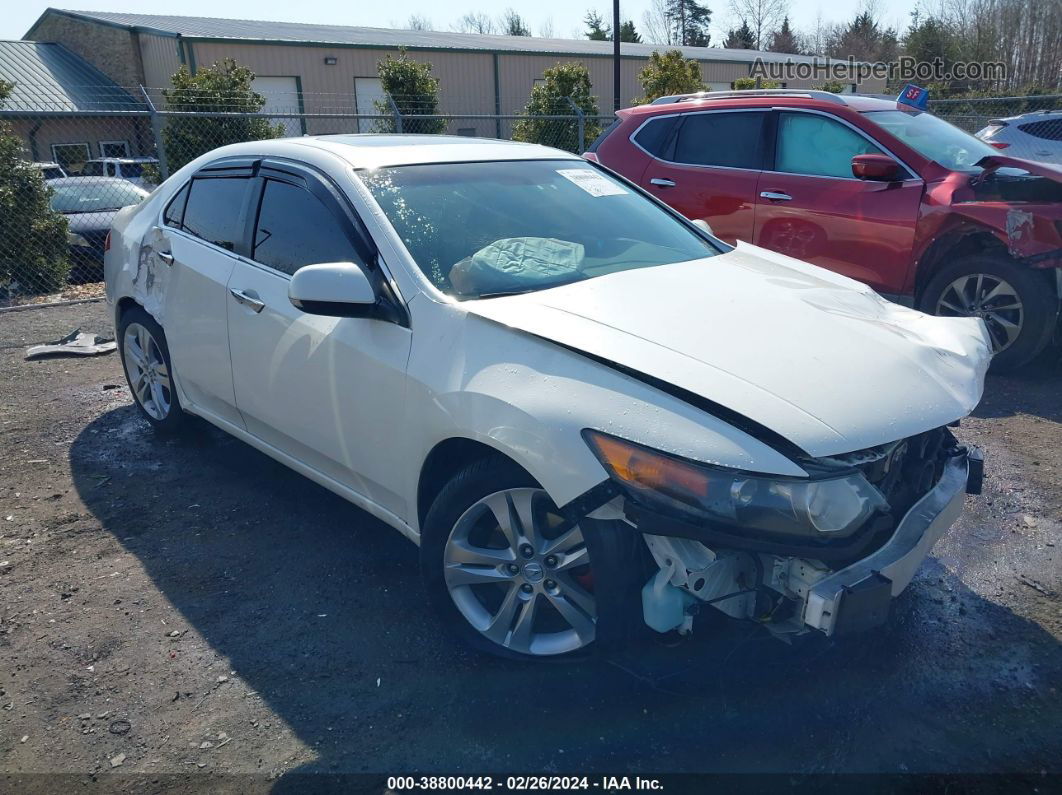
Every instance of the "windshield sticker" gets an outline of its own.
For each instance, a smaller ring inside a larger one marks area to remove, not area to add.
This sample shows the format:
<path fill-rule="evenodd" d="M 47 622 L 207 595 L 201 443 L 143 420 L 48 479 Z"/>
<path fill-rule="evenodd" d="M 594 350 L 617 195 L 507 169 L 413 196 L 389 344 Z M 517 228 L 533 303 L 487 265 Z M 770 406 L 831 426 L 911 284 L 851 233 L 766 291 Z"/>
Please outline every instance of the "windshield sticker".
<path fill-rule="evenodd" d="M 597 197 L 613 195 L 625 195 L 629 192 L 618 184 L 611 181 L 595 171 L 586 169 L 561 169 L 556 172 L 591 195 Z"/>

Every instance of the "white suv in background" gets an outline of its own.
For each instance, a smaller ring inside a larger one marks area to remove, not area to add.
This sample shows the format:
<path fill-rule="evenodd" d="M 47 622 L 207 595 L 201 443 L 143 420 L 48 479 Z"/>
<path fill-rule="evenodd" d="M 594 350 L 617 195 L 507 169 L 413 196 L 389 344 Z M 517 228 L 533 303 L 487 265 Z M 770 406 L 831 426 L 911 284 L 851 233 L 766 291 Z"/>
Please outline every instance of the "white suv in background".
<path fill-rule="evenodd" d="M 976 137 L 1003 151 L 1009 156 L 1046 163 L 1062 164 L 1062 110 L 1029 113 L 1021 115 L 991 120 L 988 125 L 976 133 Z"/>
<path fill-rule="evenodd" d="M 154 166 L 157 174 L 158 159 L 149 157 L 137 157 L 133 158 L 99 158 L 87 161 L 80 172 L 80 176 L 95 177 L 112 177 L 122 179 L 132 183 L 138 187 L 148 190 L 152 189 L 156 183 L 145 176 L 144 168 L 149 165 Z"/>

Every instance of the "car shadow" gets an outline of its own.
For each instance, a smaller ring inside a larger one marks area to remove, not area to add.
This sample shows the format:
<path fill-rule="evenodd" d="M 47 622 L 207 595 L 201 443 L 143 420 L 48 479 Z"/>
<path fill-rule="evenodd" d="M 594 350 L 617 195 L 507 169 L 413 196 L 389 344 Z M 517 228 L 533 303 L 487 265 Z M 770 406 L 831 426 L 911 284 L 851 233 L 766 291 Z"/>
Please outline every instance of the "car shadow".
<path fill-rule="evenodd" d="M 432 771 L 478 774 L 501 771 L 630 773 L 676 771 L 760 772 L 1062 770 L 1062 761 L 1049 753 L 1052 737 L 1062 736 L 1062 714 L 1045 684 L 1062 676 L 1060 646 L 1037 625 L 976 594 L 934 559 L 927 562 L 883 631 L 839 642 L 817 637 L 793 646 L 778 642 L 753 623 L 710 622 L 675 649 L 653 644 L 621 656 L 570 663 L 519 663 L 480 656 L 459 645 L 433 615 L 418 577 L 416 548 L 394 530 L 240 442 L 198 421 L 185 437 L 167 440 L 153 436 L 131 406 L 105 413 L 82 430 L 71 447 L 70 460 L 77 493 L 100 522 L 140 563 L 164 597 L 317 757 L 278 780 L 276 789 L 298 791 L 344 774 Z"/>
<path fill-rule="evenodd" d="M 1013 372 L 1001 374 L 990 373 L 986 380 L 984 396 L 972 415 L 983 418 L 994 418 L 1026 414 L 1057 422 L 1062 422 L 1062 353 L 1062 347 L 1051 346 L 1031 363 Z"/>

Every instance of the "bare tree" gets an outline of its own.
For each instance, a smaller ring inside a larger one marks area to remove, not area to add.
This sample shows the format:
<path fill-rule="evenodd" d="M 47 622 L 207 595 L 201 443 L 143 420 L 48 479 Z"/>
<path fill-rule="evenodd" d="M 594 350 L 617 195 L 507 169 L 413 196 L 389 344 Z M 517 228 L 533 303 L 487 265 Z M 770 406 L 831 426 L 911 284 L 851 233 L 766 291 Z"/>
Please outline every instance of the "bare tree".
<path fill-rule="evenodd" d="M 543 38 L 551 38 L 555 35 L 553 18 L 550 16 L 545 19 L 538 27 L 538 35 Z"/>
<path fill-rule="evenodd" d="M 495 21 L 488 15 L 484 13 L 476 11 L 470 11 L 464 15 L 452 26 L 455 31 L 466 33 L 491 34 L 496 33 Z"/>
<path fill-rule="evenodd" d="M 504 11 L 499 21 L 499 27 L 502 34 L 512 36 L 523 36 L 530 37 L 531 33 L 526 23 L 517 11 L 510 7 Z"/>
<path fill-rule="evenodd" d="M 789 0 L 729 0 L 730 13 L 736 18 L 746 21 L 751 29 L 756 49 L 761 50 L 765 49 L 772 33 L 779 28 L 783 20 L 788 14 Z"/>
<path fill-rule="evenodd" d="M 642 38 L 647 43 L 671 45 L 678 43 L 675 38 L 668 0 L 650 0 L 649 8 L 643 13 L 642 24 Z"/>
<path fill-rule="evenodd" d="M 432 30 L 432 24 L 431 19 L 423 15 L 415 14 L 411 14 L 405 25 L 405 29 L 417 31 L 428 31 Z"/>

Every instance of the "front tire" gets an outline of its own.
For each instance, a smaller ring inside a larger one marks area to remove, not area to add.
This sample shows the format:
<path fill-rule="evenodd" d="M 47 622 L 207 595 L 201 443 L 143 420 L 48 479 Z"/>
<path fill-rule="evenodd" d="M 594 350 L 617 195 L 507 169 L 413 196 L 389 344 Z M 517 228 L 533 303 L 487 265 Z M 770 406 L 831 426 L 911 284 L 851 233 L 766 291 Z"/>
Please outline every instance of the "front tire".
<path fill-rule="evenodd" d="M 156 432 L 163 434 L 172 434 L 182 429 L 187 418 L 181 406 L 174 384 L 173 369 L 164 332 L 160 325 L 142 307 L 132 307 L 121 315 L 117 329 L 118 347 L 129 387 L 138 409 Z"/>
<path fill-rule="evenodd" d="M 422 532 L 420 553 L 422 574 L 431 600 L 446 624 L 464 641 L 480 651 L 512 659 L 581 657 L 594 649 L 618 650 L 641 621 L 639 545 L 644 553 L 644 544 L 634 529 L 616 522 L 601 523 L 586 519 L 568 528 L 552 500 L 532 477 L 506 457 L 492 456 L 466 466 L 442 489 L 427 515 Z"/>
<path fill-rule="evenodd" d="M 994 356 L 991 369 L 1001 372 L 1018 368 L 1035 358 L 1049 342 L 1057 320 L 1058 300 L 1054 285 L 1048 282 L 1044 274 L 1019 264 L 1004 255 L 975 255 L 961 258 L 941 268 L 927 284 L 920 303 L 922 310 L 936 315 L 982 317 L 992 338 Z"/>

